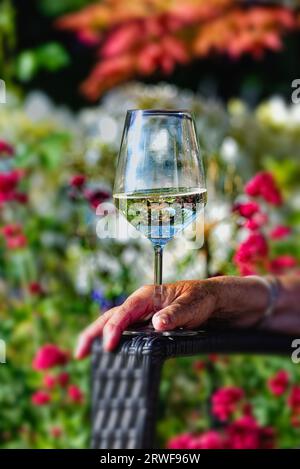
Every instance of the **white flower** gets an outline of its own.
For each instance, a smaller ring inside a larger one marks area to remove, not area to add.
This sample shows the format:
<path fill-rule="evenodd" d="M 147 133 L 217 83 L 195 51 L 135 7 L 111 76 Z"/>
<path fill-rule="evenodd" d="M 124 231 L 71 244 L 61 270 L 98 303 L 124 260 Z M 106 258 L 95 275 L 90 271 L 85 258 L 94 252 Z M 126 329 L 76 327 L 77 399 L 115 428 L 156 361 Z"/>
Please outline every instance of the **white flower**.
<path fill-rule="evenodd" d="M 239 148 L 237 142 L 231 137 L 226 137 L 223 141 L 223 142 L 220 149 L 220 154 L 223 159 L 226 163 L 231 164 L 237 162 L 239 155 Z"/>

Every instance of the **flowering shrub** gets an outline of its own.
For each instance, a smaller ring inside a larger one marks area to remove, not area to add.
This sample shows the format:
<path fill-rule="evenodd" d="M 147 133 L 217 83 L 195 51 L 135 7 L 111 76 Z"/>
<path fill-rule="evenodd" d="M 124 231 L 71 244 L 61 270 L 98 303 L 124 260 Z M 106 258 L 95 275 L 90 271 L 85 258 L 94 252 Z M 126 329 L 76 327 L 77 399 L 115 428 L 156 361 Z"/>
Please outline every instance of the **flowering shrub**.
<path fill-rule="evenodd" d="M 98 60 L 90 75 L 82 85 L 82 90 L 87 97 L 94 100 L 106 90 L 133 77 L 150 75 L 157 71 L 167 74 L 171 73 L 177 64 L 184 64 L 196 58 L 206 56 L 213 53 L 225 53 L 235 59 L 244 54 L 250 54 L 256 58 L 260 58 L 266 50 L 279 51 L 282 47 L 281 35 L 298 28 L 297 11 L 290 7 L 278 6 L 269 7 L 250 5 L 234 0 L 197 0 L 179 0 L 168 2 L 161 0 L 136 0 L 131 2 L 120 0 L 104 0 L 85 7 L 81 11 L 69 14 L 58 20 L 57 25 L 61 28 L 75 32 L 79 41 L 88 46 L 96 48 Z"/>
<path fill-rule="evenodd" d="M 183 240 L 174 240 L 166 250 L 165 281 L 223 273 L 274 272 L 299 269 L 297 189 L 300 169 L 298 164 L 300 143 L 298 105 L 286 106 L 276 98 L 264 103 L 252 112 L 240 101 L 230 101 L 228 108 L 164 84 L 153 87 L 135 85 L 114 90 L 95 108 L 84 109 L 76 115 L 65 109 L 58 109 L 41 93 L 33 93 L 22 102 L 12 95 L 7 104 L 0 109 L 0 336 L 7 344 L 7 364 L 0 366 L 0 439 L 2 447 L 56 448 L 67 447 L 88 447 L 90 434 L 89 405 L 89 362 L 73 362 L 72 351 L 78 333 L 101 312 L 121 302 L 137 287 L 152 280 L 152 252 L 150 244 L 141 238 L 97 239 L 96 226 L 99 219 L 95 207 L 101 202 L 109 203 L 114 174 L 114 167 L 126 109 L 143 107 L 190 108 L 194 113 L 206 165 L 209 200 L 206 213 L 205 244 L 201 250 L 187 250 Z M 197 445 L 201 447 L 264 447 L 268 444 L 284 447 L 295 446 L 299 439 L 300 411 L 299 372 L 297 367 L 281 358 L 225 357 L 213 355 L 196 360 L 169 362 L 165 370 L 161 399 L 160 441 L 163 445 L 180 433 L 183 439 L 169 445 Z M 277 374 L 282 368 L 288 372 L 288 381 L 282 373 Z"/>

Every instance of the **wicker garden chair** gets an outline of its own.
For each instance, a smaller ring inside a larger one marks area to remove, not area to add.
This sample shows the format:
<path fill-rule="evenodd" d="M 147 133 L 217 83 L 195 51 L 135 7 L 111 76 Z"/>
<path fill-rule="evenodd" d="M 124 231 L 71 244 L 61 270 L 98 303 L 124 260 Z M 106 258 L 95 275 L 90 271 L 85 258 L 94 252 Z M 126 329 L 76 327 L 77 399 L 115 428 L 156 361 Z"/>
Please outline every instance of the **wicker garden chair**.
<path fill-rule="evenodd" d="M 292 351 L 291 346 L 292 338 L 286 335 L 274 334 L 253 330 L 244 331 L 231 329 L 226 331 L 216 330 L 194 331 L 189 334 L 181 332 L 174 336 L 155 334 L 123 335 L 117 350 L 113 352 L 103 352 L 101 340 L 97 339 L 93 345 L 92 370 L 92 447 L 102 449 L 149 449 L 154 447 L 155 428 L 157 413 L 158 395 L 162 365 L 168 358 L 184 356 L 189 356 L 212 353 L 267 354 L 290 355 Z"/>

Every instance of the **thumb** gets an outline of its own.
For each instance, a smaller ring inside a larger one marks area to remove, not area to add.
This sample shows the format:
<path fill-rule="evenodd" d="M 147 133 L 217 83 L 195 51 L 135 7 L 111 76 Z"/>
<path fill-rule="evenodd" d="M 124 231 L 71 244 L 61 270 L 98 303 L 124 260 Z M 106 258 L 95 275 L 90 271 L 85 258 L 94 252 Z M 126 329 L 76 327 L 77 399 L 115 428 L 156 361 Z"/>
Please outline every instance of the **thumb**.
<path fill-rule="evenodd" d="M 175 329 L 188 323 L 191 319 L 191 307 L 177 303 L 172 303 L 172 304 L 162 309 L 158 312 L 152 317 L 152 322 L 155 329 L 159 331 L 166 331 Z"/>

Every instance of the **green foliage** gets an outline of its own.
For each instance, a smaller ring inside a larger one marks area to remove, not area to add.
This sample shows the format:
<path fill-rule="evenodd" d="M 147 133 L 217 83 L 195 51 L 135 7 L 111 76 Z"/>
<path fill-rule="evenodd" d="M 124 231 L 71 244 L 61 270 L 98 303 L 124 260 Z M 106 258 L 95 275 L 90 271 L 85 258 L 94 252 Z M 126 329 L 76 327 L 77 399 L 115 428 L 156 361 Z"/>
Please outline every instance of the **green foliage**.
<path fill-rule="evenodd" d="M 18 56 L 16 64 L 16 75 L 19 80 L 25 82 L 30 81 L 39 71 L 44 70 L 51 72 L 54 72 L 59 69 L 68 65 L 69 63 L 69 58 L 65 49 L 58 43 L 53 42 L 51 43 L 45 44 L 35 49 L 25 50 Z"/>

